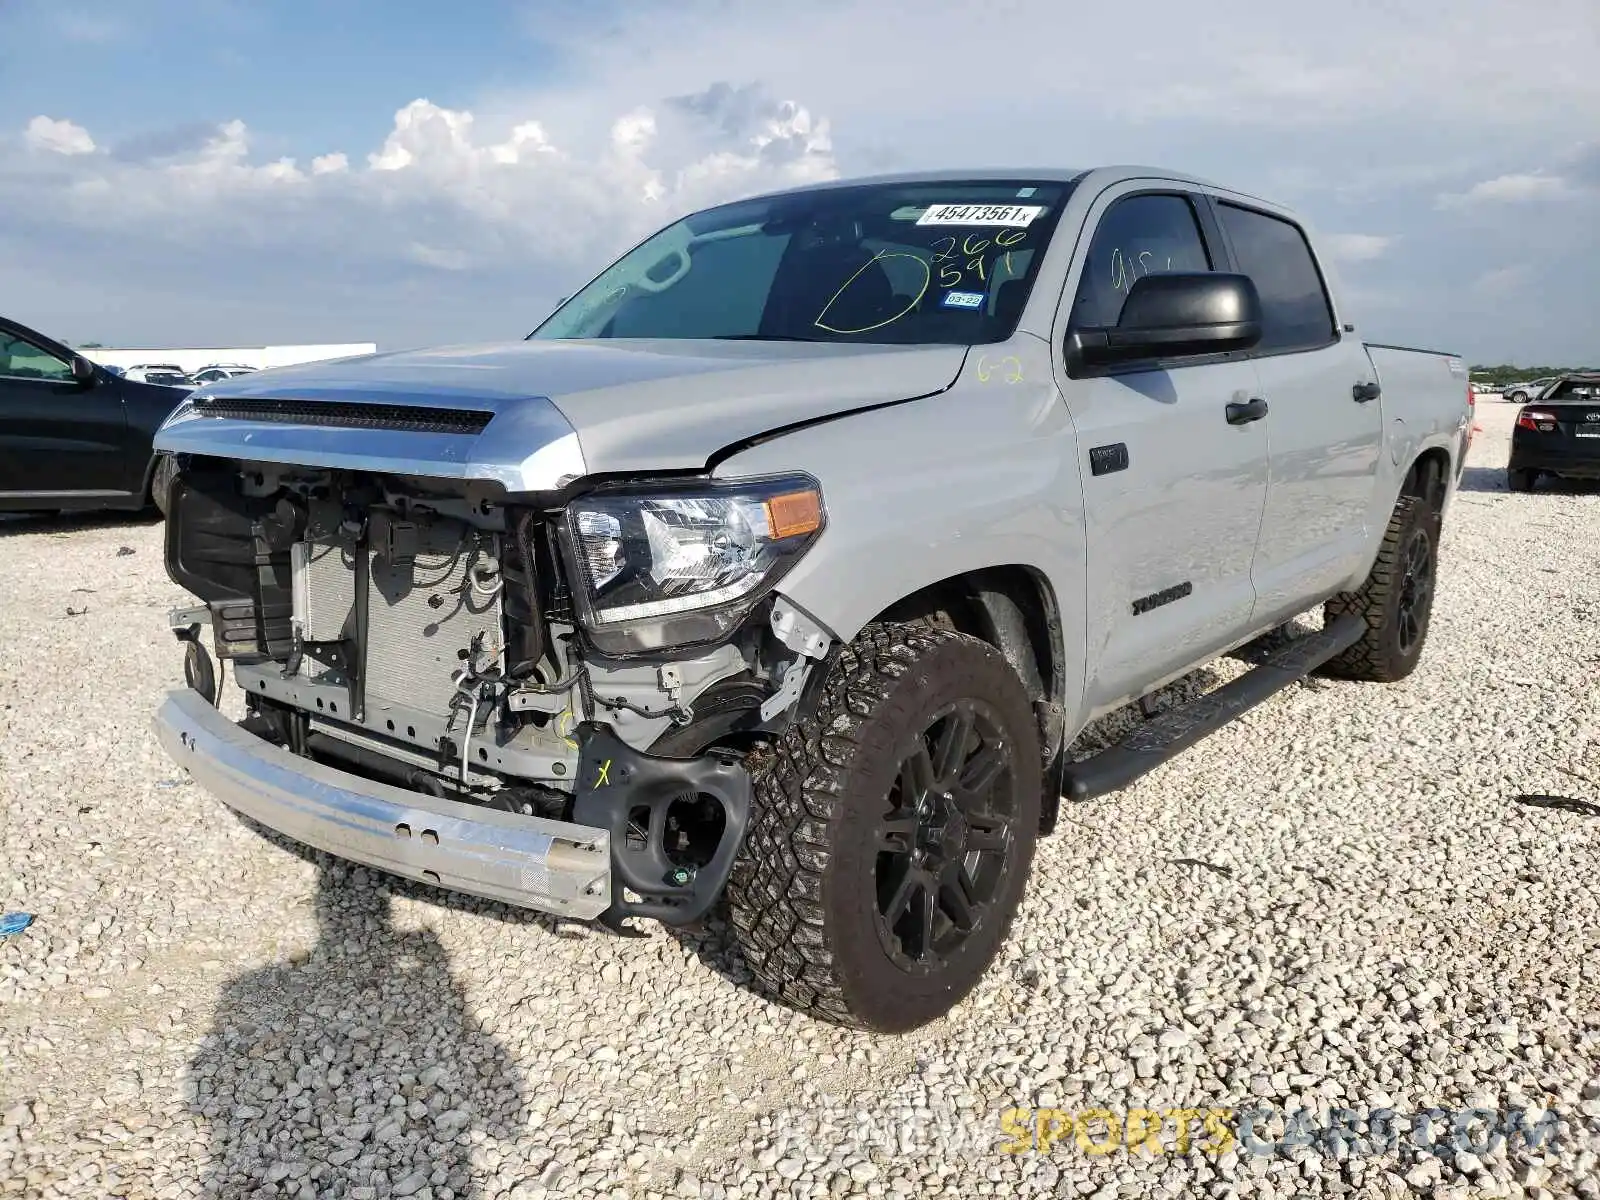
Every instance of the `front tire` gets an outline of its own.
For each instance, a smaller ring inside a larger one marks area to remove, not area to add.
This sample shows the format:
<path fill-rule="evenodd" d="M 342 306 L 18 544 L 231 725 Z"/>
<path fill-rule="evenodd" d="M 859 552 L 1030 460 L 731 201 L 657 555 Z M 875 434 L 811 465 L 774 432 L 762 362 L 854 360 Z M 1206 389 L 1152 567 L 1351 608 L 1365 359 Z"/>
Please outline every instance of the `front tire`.
<path fill-rule="evenodd" d="M 1008 936 L 1025 885 L 1037 837 L 1042 774 L 1036 722 L 1023 682 L 997 649 L 975 638 L 923 625 L 870 625 L 840 653 L 822 688 L 815 711 L 801 717 L 782 738 L 769 765 L 758 772 L 751 825 L 728 887 L 732 923 L 747 963 L 760 982 L 786 1004 L 841 1025 L 886 1033 L 907 1032 L 944 1015 L 974 989 Z"/>
<path fill-rule="evenodd" d="M 1347 614 L 1361 615 L 1367 626 L 1362 638 L 1324 666 L 1323 673 L 1334 677 L 1375 682 L 1395 682 L 1408 676 L 1419 662 L 1430 622 L 1436 573 L 1440 515 L 1429 503 L 1419 497 L 1403 496 L 1393 512 L 1374 566 L 1360 589 L 1333 597 L 1323 607 L 1327 623 Z"/>
<path fill-rule="evenodd" d="M 161 454 L 152 473 L 151 486 L 151 500 L 163 518 L 169 517 L 170 494 L 176 478 L 177 468 L 176 460 L 169 454 Z"/>

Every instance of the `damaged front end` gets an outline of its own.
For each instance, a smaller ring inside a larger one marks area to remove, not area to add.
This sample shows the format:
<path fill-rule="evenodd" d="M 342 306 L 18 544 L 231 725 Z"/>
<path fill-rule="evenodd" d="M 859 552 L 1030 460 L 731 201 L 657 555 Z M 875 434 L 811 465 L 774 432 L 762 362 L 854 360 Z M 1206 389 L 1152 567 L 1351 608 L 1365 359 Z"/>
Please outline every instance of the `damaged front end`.
<path fill-rule="evenodd" d="M 165 747 L 206 788 L 249 818 L 307 844 L 397 874 L 547 912 L 610 923 L 635 915 L 681 925 L 699 920 L 723 889 L 744 835 L 751 799 L 750 755 L 784 728 L 831 636 L 773 590 L 786 568 L 822 533 L 826 517 L 816 482 L 802 476 L 728 482 L 703 479 L 516 492 L 497 479 L 440 478 L 348 466 L 313 466 L 180 452 L 165 537 L 168 574 L 201 603 L 173 613 L 170 627 L 185 646 L 187 688 L 170 694 L 156 720 Z M 243 695 L 243 719 L 223 717 L 220 677 L 227 668 Z"/>

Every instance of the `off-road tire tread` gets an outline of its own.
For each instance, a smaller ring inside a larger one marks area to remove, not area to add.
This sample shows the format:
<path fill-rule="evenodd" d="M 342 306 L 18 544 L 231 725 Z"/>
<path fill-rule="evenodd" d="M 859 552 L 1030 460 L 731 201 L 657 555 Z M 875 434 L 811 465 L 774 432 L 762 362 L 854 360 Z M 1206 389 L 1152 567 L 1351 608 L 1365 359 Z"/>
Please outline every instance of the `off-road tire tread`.
<path fill-rule="evenodd" d="M 151 501 L 163 517 L 167 517 L 171 490 L 176 479 L 177 471 L 176 460 L 169 454 L 163 454 L 158 459 L 151 475 Z"/>
<path fill-rule="evenodd" d="M 1437 556 L 1440 522 L 1438 513 L 1422 498 L 1402 495 L 1391 516 L 1376 560 L 1360 590 L 1338 594 L 1324 604 L 1324 619 L 1329 623 L 1349 613 L 1361 616 L 1367 627 L 1361 639 L 1323 665 L 1319 673 L 1334 677 L 1365 682 L 1394 682 L 1408 674 L 1416 662 L 1403 666 L 1395 662 L 1390 652 L 1391 631 L 1386 624 L 1390 596 L 1402 583 L 1401 551 L 1405 540 L 1418 521 L 1427 520 Z"/>
<path fill-rule="evenodd" d="M 839 979 L 821 905 L 825 875 L 830 862 L 829 829 L 852 799 L 852 784 L 863 725 L 921 663 L 947 643 L 966 643 L 1010 673 L 1012 669 L 999 652 L 982 640 L 922 622 L 871 624 L 841 650 L 811 711 L 802 713 L 775 746 L 773 755 L 757 772 L 751 818 L 742 852 L 735 864 L 727 890 L 731 924 L 748 968 L 762 986 L 788 1006 L 847 1028 L 868 1029 L 870 1025 L 851 1009 Z M 1004 914 L 1000 943 L 1008 936 L 1015 911 Z"/>

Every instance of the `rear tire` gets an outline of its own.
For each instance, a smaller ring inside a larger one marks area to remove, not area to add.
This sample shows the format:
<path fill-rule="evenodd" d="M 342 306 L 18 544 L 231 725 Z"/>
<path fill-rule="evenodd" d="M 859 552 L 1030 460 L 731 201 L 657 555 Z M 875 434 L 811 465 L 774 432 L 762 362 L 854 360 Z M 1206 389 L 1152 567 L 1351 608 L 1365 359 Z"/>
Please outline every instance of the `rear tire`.
<path fill-rule="evenodd" d="M 1361 639 L 1324 665 L 1321 672 L 1334 677 L 1373 682 L 1394 682 L 1409 676 L 1420 660 L 1431 617 L 1441 520 L 1439 513 L 1420 497 L 1402 496 L 1391 517 L 1376 561 L 1361 589 L 1333 597 L 1324 606 L 1325 622 L 1353 613 L 1362 617 L 1367 627 Z"/>
<path fill-rule="evenodd" d="M 1533 492 L 1539 472 L 1530 469 L 1516 468 L 1507 468 L 1507 485 L 1509 491 L 1519 493 Z"/>
<path fill-rule="evenodd" d="M 758 980 L 785 1004 L 841 1025 L 886 1033 L 906 1032 L 943 1016 L 973 990 L 1004 943 L 1023 893 L 1037 837 L 1042 780 L 1036 721 L 1023 683 L 998 650 L 976 638 L 919 624 L 871 625 L 843 650 L 826 679 L 814 711 L 799 718 L 780 741 L 768 766 L 758 770 L 751 824 L 728 890 L 733 927 L 747 963 Z"/>

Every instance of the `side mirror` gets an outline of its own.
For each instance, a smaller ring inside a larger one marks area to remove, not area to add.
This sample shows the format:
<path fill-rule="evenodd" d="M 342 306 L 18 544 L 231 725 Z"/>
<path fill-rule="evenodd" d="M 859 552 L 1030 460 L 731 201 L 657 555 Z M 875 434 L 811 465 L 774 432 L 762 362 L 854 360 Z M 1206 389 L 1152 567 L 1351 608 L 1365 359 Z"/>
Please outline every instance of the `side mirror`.
<path fill-rule="evenodd" d="M 1144 359 L 1168 359 L 1244 350 L 1254 346 L 1261 338 L 1261 306 L 1253 281 L 1247 275 L 1209 272 L 1174 272 L 1147 276 L 1136 281 L 1127 296 L 1117 326 L 1076 330 L 1067 337 L 1066 353 L 1069 365 L 1094 367 Z"/>
<path fill-rule="evenodd" d="M 83 387 L 93 387 L 98 381 L 99 376 L 96 368 L 91 361 L 80 355 L 74 355 L 70 363 L 72 378 Z"/>

